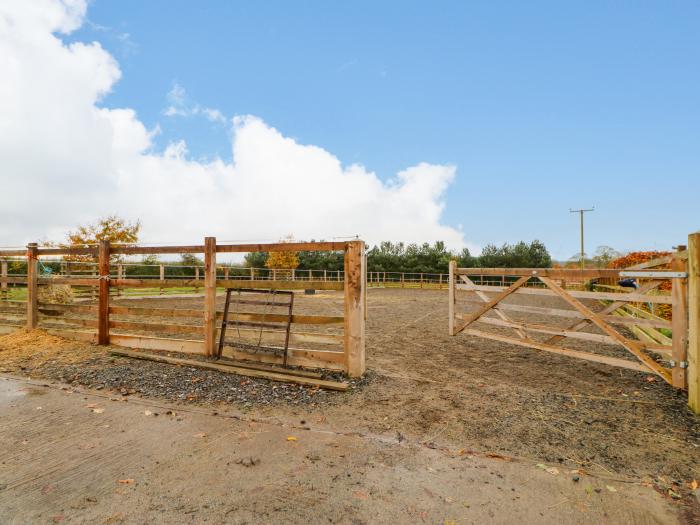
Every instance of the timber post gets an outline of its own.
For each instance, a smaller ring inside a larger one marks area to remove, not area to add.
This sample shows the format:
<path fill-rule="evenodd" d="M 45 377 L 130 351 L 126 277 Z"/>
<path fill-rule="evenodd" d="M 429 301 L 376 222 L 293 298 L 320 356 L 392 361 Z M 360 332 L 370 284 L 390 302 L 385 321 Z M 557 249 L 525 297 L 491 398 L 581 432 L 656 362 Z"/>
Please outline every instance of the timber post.
<path fill-rule="evenodd" d="M 0 284 L 0 300 L 6 301 L 9 299 L 8 288 L 8 284 L 6 280 L 8 276 L 8 264 L 7 260 L 3 259 L 0 263 L 0 278 L 2 281 Z"/>
<path fill-rule="evenodd" d="M 205 293 L 204 302 L 204 315 L 205 355 L 211 358 L 215 356 L 217 351 L 216 334 L 216 237 L 205 237 L 204 246 L 204 269 L 205 273 L 204 282 L 204 289 Z"/>
<path fill-rule="evenodd" d="M 365 325 L 363 301 L 364 297 L 363 292 L 364 241 L 352 241 L 347 243 L 344 258 L 344 347 L 346 371 L 350 377 L 361 377 L 365 371 Z"/>
<path fill-rule="evenodd" d="M 123 265 L 118 263 L 117 268 L 117 279 L 121 281 L 124 277 L 124 272 Z M 117 297 L 122 295 L 121 288 L 117 288 L 116 293 Z"/>
<path fill-rule="evenodd" d="M 107 345 L 110 343 L 109 328 L 109 306 L 110 270 L 110 242 L 107 240 L 101 240 L 99 244 L 98 253 L 99 286 L 98 297 L 98 326 L 97 341 L 99 345 Z"/>
<path fill-rule="evenodd" d="M 448 327 L 449 335 L 454 335 L 455 323 L 455 276 L 456 264 L 457 264 L 455 260 L 450 260 L 449 265 L 449 280 L 448 284 L 449 305 L 448 307 L 449 311 L 449 318 Z"/>
<path fill-rule="evenodd" d="M 363 249 L 362 262 L 362 292 L 363 314 L 365 322 L 368 316 L 367 303 L 367 281 L 368 283 L 367 274 L 367 255 L 366 250 Z"/>
<path fill-rule="evenodd" d="M 700 415 L 700 232 L 689 234 L 688 241 L 688 311 L 689 315 L 688 322 L 688 344 L 687 355 L 688 366 L 687 370 L 688 392 L 688 405 L 694 413 Z"/>
<path fill-rule="evenodd" d="M 688 315 L 688 278 L 673 278 L 672 283 L 672 288 L 671 292 L 672 302 L 672 385 L 677 388 L 686 389 L 688 385 L 687 378 Z M 686 246 L 677 246 L 677 252 L 673 257 L 671 264 L 671 270 L 681 272 L 687 272 L 687 262 L 680 257 L 680 252 L 685 251 Z"/>
<path fill-rule="evenodd" d="M 27 316 L 26 327 L 31 330 L 37 328 L 38 324 L 38 247 L 37 243 L 29 243 L 27 246 Z"/>

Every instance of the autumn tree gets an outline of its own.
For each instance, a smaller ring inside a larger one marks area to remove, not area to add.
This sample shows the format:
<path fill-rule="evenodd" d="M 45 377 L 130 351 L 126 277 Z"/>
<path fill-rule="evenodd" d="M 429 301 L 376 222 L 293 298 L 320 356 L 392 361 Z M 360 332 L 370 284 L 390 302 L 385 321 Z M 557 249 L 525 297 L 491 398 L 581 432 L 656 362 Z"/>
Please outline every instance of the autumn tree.
<path fill-rule="evenodd" d="M 115 215 L 112 215 L 107 217 L 99 219 L 96 223 L 79 226 L 76 230 L 67 232 L 68 242 L 59 244 L 62 247 L 77 247 L 94 246 L 103 240 L 107 240 L 114 244 L 125 245 L 134 245 L 138 240 L 138 236 L 141 226 L 139 221 L 131 223 L 126 220 Z M 87 262 L 96 262 L 97 257 L 92 255 L 68 255 L 63 258 L 68 261 Z M 120 262 L 123 256 L 115 254 L 110 257 L 112 262 Z"/>
<path fill-rule="evenodd" d="M 291 270 L 296 269 L 299 265 L 299 258 L 297 252 L 291 251 L 285 251 L 283 252 L 270 252 L 265 262 L 265 266 L 270 269 L 277 269 L 289 270 L 286 272 L 276 272 L 277 278 L 287 279 L 291 278 L 292 273 Z M 292 242 L 294 241 L 292 236 L 288 236 L 287 238 L 280 240 L 280 243 Z"/>

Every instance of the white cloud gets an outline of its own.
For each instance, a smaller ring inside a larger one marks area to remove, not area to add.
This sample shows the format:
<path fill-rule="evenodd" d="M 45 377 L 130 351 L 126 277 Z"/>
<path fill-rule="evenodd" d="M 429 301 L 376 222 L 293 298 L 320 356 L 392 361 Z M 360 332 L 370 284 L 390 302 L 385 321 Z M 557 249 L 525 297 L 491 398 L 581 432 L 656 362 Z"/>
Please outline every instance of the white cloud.
<path fill-rule="evenodd" d="M 227 124 L 228 120 L 220 110 L 190 103 L 185 89 L 177 83 L 174 83 L 172 89 L 167 93 L 166 98 L 170 104 L 163 112 L 165 116 L 174 117 L 204 116 L 209 121 L 223 124 Z"/>
<path fill-rule="evenodd" d="M 369 242 L 384 240 L 423 241 L 444 240 L 454 249 L 466 245 L 461 231 L 441 223 L 444 195 L 456 172 L 453 166 L 422 164 L 405 169 L 387 184 L 361 165 L 343 166 L 338 158 L 321 148 L 297 143 L 255 116 L 241 116 L 233 119 L 233 161 L 198 162 L 189 158 L 184 140 L 170 145 L 161 154 L 153 151 L 152 138 L 160 129 L 148 130 L 132 109 L 100 109 L 99 102 L 121 76 L 116 61 L 97 43 L 66 44 L 54 33 L 75 30 L 85 17 L 85 1 L 44 1 L 0 3 L 0 184 L 4 196 L 0 210 L 0 244 L 9 245 L 45 238 L 58 239 L 74 225 L 113 213 L 142 221 L 144 242 L 196 242 L 206 235 L 215 235 L 222 240 L 274 240 L 291 233 L 298 239 L 326 239 L 356 233 Z M 216 122 L 228 121 L 220 111 L 189 103 L 184 89 L 176 83 L 167 98 L 172 115 L 202 115 Z"/>

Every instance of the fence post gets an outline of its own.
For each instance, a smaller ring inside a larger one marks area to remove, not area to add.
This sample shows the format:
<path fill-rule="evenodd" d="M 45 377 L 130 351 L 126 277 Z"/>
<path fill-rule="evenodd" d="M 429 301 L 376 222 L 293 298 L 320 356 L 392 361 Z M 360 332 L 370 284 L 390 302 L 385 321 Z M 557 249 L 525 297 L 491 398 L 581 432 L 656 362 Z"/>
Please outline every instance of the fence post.
<path fill-rule="evenodd" d="M 98 308 L 98 332 L 97 336 L 98 344 L 102 345 L 106 345 L 110 343 L 109 328 L 109 295 L 110 281 L 109 277 L 110 261 L 110 242 L 107 240 L 101 240 L 99 244 L 98 257 L 99 283 Z"/>
<path fill-rule="evenodd" d="M 254 267 L 251 267 L 250 270 L 250 279 L 251 281 L 255 279 L 255 276 Z"/>
<path fill-rule="evenodd" d="M 4 280 L 0 284 L 0 300 L 7 301 L 9 297 L 8 296 L 8 283 Z M 7 260 L 2 260 L 0 263 L 0 278 L 2 279 L 7 279 L 8 275 L 8 264 Z"/>
<path fill-rule="evenodd" d="M 361 377 L 365 371 L 365 324 L 363 310 L 363 261 L 364 241 L 349 241 L 347 245 L 344 258 L 344 347 L 347 374 L 353 377 Z"/>
<path fill-rule="evenodd" d="M 700 414 L 700 231 L 689 235 L 688 240 L 688 304 L 689 308 L 688 335 L 689 342 L 687 351 L 688 361 L 687 377 L 688 383 L 688 405 L 694 413 Z"/>
<path fill-rule="evenodd" d="M 117 269 L 117 279 L 120 280 L 124 278 L 123 264 L 118 264 Z M 117 296 L 121 296 L 122 294 L 122 290 L 119 286 L 116 290 L 116 294 Z"/>
<path fill-rule="evenodd" d="M 449 298 L 449 323 L 448 327 L 449 331 L 449 335 L 454 335 L 455 307 L 455 278 L 456 260 L 450 260 L 449 265 L 449 282 L 448 284 L 449 288 L 448 292 Z"/>
<path fill-rule="evenodd" d="M 228 280 L 229 278 L 229 266 L 225 266 L 223 270 L 224 272 L 224 280 Z"/>
<path fill-rule="evenodd" d="M 204 285 L 205 289 L 204 308 L 205 353 L 206 357 L 214 357 L 217 349 L 216 338 L 216 237 L 205 237 L 204 248 L 205 248 L 204 261 L 204 268 L 205 274 Z"/>
<path fill-rule="evenodd" d="M 363 313 L 364 319 L 366 322 L 368 316 L 367 303 L 367 254 L 363 248 L 362 263 L 362 293 Z"/>
<path fill-rule="evenodd" d="M 27 245 L 27 329 L 35 329 L 38 325 L 38 247 L 37 243 L 31 243 Z"/>
<path fill-rule="evenodd" d="M 672 359 L 674 363 L 672 370 L 672 385 L 677 388 L 687 389 L 687 369 L 683 367 L 687 360 L 687 348 L 688 338 L 687 279 L 673 278 L 672 280 L 672 289 L 671 293 L 672 301 Z M 686 246 L 679 246 L 672 260 L 671 267 L 673 271 L 687 272 L 687 263 L 679 255 L 680 252 L 686 250 Z"/>

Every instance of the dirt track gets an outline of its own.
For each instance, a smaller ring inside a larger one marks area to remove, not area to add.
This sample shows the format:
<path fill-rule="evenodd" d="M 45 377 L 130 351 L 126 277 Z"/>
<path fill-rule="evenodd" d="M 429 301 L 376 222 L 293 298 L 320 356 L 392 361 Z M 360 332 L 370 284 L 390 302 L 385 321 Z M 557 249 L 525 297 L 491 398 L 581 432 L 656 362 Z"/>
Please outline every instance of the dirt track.
<path fill-rule="evenodd" d="M 277 421 L 311 421 L 339 434 L 378 435 L 397 444 L 410 443 L 422 452 L 441 451 L 445 456 L 518 457 L 517 464 L 538 472 L 537 463 L 558 468 L 555 478 L 585 491 L 584 485 L 572 483 L 570 471 L 582 468 L 584 480 L 622 479 L 655 487 L 668 503 L 683 511 L 688 524 L 698 517 L 696 502 L 689 492 L 687 483 L 700 477 L 700 421 L 686 409 L 683 395 L 649 375 L 461 335 L 452 338 L 446 334 L 446 292 L 370 289 L 367 350 L 370 381 L 347 394 L 325 395 L 308 403 L 256 403 L 256 395 L 262 388 L 246 392 L 247 398 L 203 405 L 219 411 L 243 409 L 248 417 L 272 418 Z M 4 360 L 0 351 L 0 363 L 6 371 L 57 378 L 56 371 L 66 367 L 58 360 L 34 364 L 23 356 Z M 113 363 L 95 347 L 80 370 L 108 370 L 110 366 L 134 366 L 133 378 L 162 374 L 161 364 L 152 369 L 140 362 Z M 299 299 L 299 313 L 329 313 L 341 303 L 336 293 Z M 625 358 L 625 350 L 593 343 L 581 343 L 578 348 Z M 223 374 L 200 371 L 205 390 L 221 388 Z M 408 456 L 390 451 L 382 462 L 405 467 Z M 74 369 L 65 379 L 80 384 L 81 373 Z M 189 400 L 189 406 L 201 405 L 207 395 Z M 591 522 L 592 514 L 572 514 L 584 522 Z M 430 513 L 430 523 L 450 516 Z M 137 393 L 161 398 L 159 391 Z M 94 387 L 99 378 L 93 372 L 89 383 Z M 564 503 L 561 510 L 575 509 L 577 505 Z M 668 496 L 682 494 L 680 503 Z M 630 521 L 619 516 L 612 523 Z M 373 519 L 364 514 L 359 522 Z M 503 460 L 489 460 L 499 465 Z"/>

